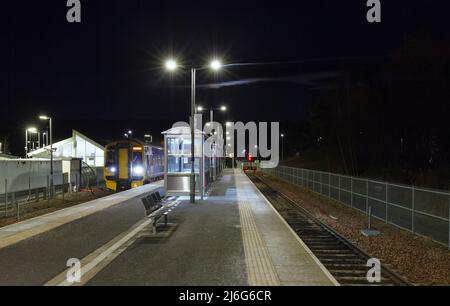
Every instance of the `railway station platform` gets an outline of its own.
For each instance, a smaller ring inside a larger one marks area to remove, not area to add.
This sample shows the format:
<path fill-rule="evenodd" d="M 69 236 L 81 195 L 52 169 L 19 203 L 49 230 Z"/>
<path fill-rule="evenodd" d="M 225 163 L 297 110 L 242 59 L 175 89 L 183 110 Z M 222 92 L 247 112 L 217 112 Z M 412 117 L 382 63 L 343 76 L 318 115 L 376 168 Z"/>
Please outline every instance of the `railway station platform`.
<path fill-rule="evenodd" d="M 285 222 L 244 173 L 240 170 L 224 170 L 223 175 L 213 186 L 208 196 L 203 200 L 197 200 L 196 204 L 190 204 L 188 198 L 182 198 L 180 204 L 170 217 L 170 221 L 178 225 L 176 229 L 168 238 L 158 239 L 147 236 L 138 238 L 132 246 L 89 281 L 87 285 L 130 285 L 220 286 L 224 285 L 257 286 L 333 286 L 338 284 L 335 280 Z"/>
<path fill-rule="evenodd" d="M 191 205 L 188 198 L 179 198 L 169 217 L 169 226 L 156 235 L 152 233 L 149 219 L 144 217 L 145 211 L 140 199 L 151 192 L 162 191 L 163 183 L 159 182 L 52 213 L 0 229 L 0 285 L 85 285 L 92 286 L 103 285 L 126 286 L 130 285 L 183 286 L 328 286 L 338 285 L 335 280 L 242 171 L 227 169 L 214 185 L 205 199 Z M 78 259 L 81 265 L 81 280 L 77 283 L 67 283 L 67 272 L 71 269 L 66 265 L 69 259 Z"/>

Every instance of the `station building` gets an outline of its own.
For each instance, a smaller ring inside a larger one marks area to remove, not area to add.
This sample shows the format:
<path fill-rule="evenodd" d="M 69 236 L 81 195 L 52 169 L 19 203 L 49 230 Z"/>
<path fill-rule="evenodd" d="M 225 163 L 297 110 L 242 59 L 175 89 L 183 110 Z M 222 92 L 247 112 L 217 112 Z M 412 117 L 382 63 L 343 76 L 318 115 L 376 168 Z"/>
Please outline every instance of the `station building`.
<path fill-rule="evenodd" d="M 66 139 L 53 144 L 54 154 L 54 158 L 59 159 L 71 159 L 75 158 L 80 159 L 89 166 L 93 168 L 102 168 L 104 165 L 104 146 L 101 145 L 78 131 L 74 130 L 72 132 L 72 137 Z M 48 146 L 28 153 L 28 157 L 33 158 L 42 158 L 46 159 L 50 158 L 50 146 Z"/>

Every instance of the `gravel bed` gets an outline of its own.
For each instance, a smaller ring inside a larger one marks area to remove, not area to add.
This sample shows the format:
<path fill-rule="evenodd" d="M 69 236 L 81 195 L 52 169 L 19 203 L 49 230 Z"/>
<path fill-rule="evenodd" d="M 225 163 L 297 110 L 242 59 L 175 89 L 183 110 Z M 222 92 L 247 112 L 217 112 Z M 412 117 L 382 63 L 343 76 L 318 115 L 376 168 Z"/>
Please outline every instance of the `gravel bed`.
<path fill-rule="evenodd" d="M 361 235 L 360 230 L 368 227 L 368 217 L 342 204 L 319 195 L 301 187 L 290 184 L 272 176 L 264 174 L 258 174 L 270 185 L 300 204 L 307 210 L 323 222 L 333 228 L 371 256 L 380 259 L 382 263 L 387 265 L 410 282 L 417 285 L 441 285 L 450 286 L 450 251 L 445 247 L 429 239 L 418 236 L 380 221 L 372 218 L 372 227 L 382 232 L 380 236 L 368 238 Z"/>

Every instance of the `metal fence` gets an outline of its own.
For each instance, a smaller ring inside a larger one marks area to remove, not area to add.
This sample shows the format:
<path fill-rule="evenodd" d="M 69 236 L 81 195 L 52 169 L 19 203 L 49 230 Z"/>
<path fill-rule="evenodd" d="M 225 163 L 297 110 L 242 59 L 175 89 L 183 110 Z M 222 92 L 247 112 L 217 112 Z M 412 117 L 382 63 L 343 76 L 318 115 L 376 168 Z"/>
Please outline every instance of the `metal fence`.
<path fill-rule="evenodd" d="M 435 241 L 450 247 L 450 193 L 446 191 L 427 189 L 404 185 L 354 177 L 312 170 L 280 166 L 273 169 L 263 169 L 263 171 L 291 183 L 308 189 L 322 195 L 340 202 L 347 206 L 367 214 L 371 206 L 372 216 L 385 222 L 419 235 L 431 238 Z"/>
<path fill-rule="evenodd" d="M 38 202 L 41 200 L 50 200 L 51 194 L 64 196 L 65 193 L 69 192 L 75 186 L 77 186 L 77 178 L 71 180 L 67 174 L 55 174 L 53 177 L 53 191 L 51 191 L 51 178 L 49 175 L 43 176 L 32 176 L 16 178 L 15 180 L 10 180 L 6 179 L 1 185 L 0 192 L 0 216 L 8 217 L 19 213 L 26 210 L 30 204 Z"/>

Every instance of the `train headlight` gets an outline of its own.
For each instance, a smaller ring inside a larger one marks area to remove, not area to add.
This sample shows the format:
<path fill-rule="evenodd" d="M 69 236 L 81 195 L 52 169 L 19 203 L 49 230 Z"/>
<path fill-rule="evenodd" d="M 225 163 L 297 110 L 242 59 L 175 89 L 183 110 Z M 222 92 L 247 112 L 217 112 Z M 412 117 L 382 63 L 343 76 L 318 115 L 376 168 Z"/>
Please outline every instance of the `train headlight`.
<path fill-rule="evenodd" d="M 136 166 L 138 167 L 134 167 L 133 170 L 133 175 L 138 176 L 140 176 L 144 174 L 144 168 L 141 166 Z"/>
<path fill-rule="evenodd" d="M 110 167 L 109 170 L 111 173 L 116 173 L 116 171 L 117 171 L 115 167 Z"/>

